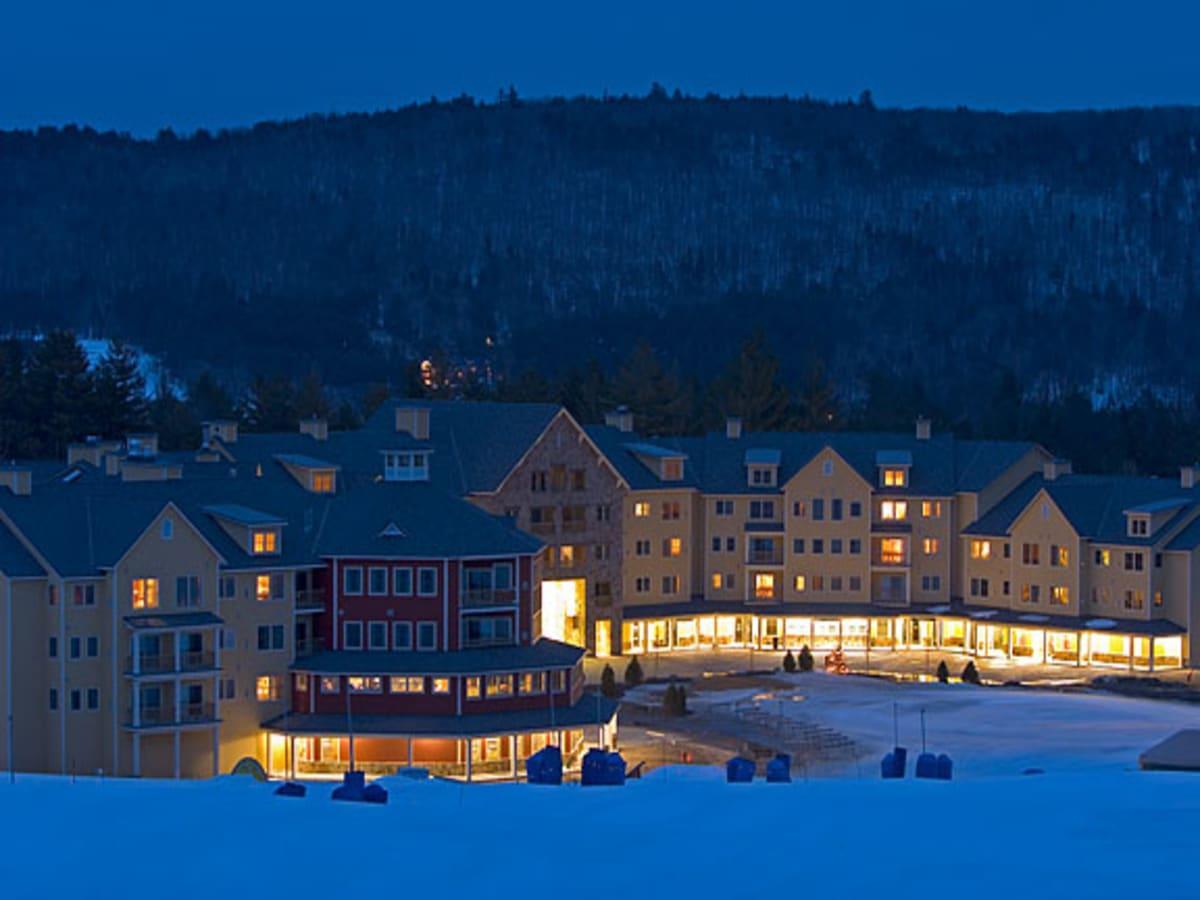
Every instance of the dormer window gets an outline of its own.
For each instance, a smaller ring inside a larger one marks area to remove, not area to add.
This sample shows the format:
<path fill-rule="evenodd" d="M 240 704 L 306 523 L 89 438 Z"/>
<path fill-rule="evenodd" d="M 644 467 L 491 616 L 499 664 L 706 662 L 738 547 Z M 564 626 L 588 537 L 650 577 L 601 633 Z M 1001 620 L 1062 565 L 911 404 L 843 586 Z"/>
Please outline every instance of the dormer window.
<path fill-rule="evenodd" d="M 776 480 L 776 471 L 774 467 L 757 466 L 749 468 L 749 481 L 752 486 L 765 487 L 775 486 Z"/>
<path fill-rule="evenodd" d="M 1142 516 L 1129 516 L 1128 521 L 1128 532 L 1129 536 L 1138 537 L 1143 537 L 1148 536 L 1150 521 L 1148 516 Z"/>
<path fill-rule="evenodd" d="M 251 535 L 251 552 L 255 555 L 266 555 L 278 553 L 279 549 L 278 533 L 274 530 L 266 529 L 254 529 Z"/>
<path fill-rule="evenodd" d="M 667 458 L 662 461 L 661 470 L 661 476 L 663 480 L 670 481 L 678 481 L 683 479 L 683 470 L 684 462 L 682 458 Z"/>
<path fill-rule="evenodd" d="M 752 448 L 746 451 L 744 462 L 746 468 L 748 484 L 752 487 L 774 487 L 778 482 L 778 472 L 781 461 L 781 454 L 779 450 L 772 448 Z"/>
<path fill-rule="evenodd" d="M 886 467 L 881 470 L 881 484 L 885 487 L 905 487 L 907 484 L 907 469 L 900 467 Z"/>
<path fill-rule="evenodd" d="M 429 453 L 424 451 L 385 451 L 384 456 L 384 481 L 427 481 L 429 477 Z"/>
<path fill-rule="evenodd" d="M 313 471 L 310 476 L 310 490 L 315 493 L 329 494 L 335 492 L 336 482 L 335 471 Z"/>

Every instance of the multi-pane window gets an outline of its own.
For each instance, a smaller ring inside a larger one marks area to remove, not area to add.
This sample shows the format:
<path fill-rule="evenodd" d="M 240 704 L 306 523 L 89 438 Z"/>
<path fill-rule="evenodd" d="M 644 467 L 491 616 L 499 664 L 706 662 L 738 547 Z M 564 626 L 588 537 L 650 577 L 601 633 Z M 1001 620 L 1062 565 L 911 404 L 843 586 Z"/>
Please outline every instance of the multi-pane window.
<path fill-rule="evenodd" d="M 880 515 L 882 520 L 887 521 L 897 521 L 907 519 L 907 502 L 902 500 L 883 500 L 880 505 Z"/>
<path fill-rule="evenodd" d="M 427 481 L 429 476 L 428 454 L 423 452 L 389 451 L 384 453 L 384 475 L 385 481 Z"/>
<path fill-rule="evenodd" d="M 533 695 L 545 693 L 546 687 L 546 680 L 544 672 L 527 672 L 520 675 L 518 684 L 519 692 L 524 695 Z"/>
<path fill-rule="evenodd" d="M 419 622 L 417 628 L 417 649 L 424 651 L 435 650 L 437 645 L 437 626 L 435 622 Z"/>
<path fill-rule="evenodd" d="M 277 675 L 261 675 L 256 678 L 256 699 L 260 702 L 276 701 L 280 699 L 281 693 L 281 677 Z"/>
<path fill-rule="evenodd" d="M 775 508 L 774 501 L 768 500 L 755 500 L 750 502 L 750 509 L 749 518 L 755 520 L 774 519 L 775 515 Z"/>
<path fill-rule="evenodd" d="M 679 593 L 680 585 L 680 577 L 677 575 L 668 575 L 662 577 L 662 591 L 664 595 L 673 595 Z"/>
<path fill-rule="evenodd" d="M 436 568 L 430 567 L 422 567 L 418 569 L 418 594 L 421 596 L 432 596 L 437 594 L 437 572 Z"/>
<path fill-rule="evenodd" d="M 343 593 L 347 595 L 361 595 L 363 592 L 363 569 L 359 566 L 347 566 L 343 571 Z"/>
<path fill-rule="evenodd" d="M 901 468 L 885 467 L 882 472 L 882 484 L 886 487 L 904 487 L 907 483 L 907 469 Z"/>
<path fill-rule="evenodd" d="M 922 542 L 922 547 L 923 553 L 927 556 L 932 556 L 937 554 L 939 549 L 939 542 L 937 538 L 924 538 Z"/>
<path fill-rule="evenodd" d="M 715 515 L 723 517 L 733 516 L 734 511 L 734 500 L 725 499 L 725 500 L 715 500 Z"/>
<path fill-rule="evenodd" d="M 647 539 L 640 539 L 635 542 L 635 556 L 649 556 L 651 552 L 651 542 Z"/>
<path fill-rule="evenodd" d="M 395 676 L 390 678 L 389 683 L 389 691 L 393 694 L 421 694 L 425 693 L 425 680 L 423 676 Z"/>
<path fill-rule="evenodd" d="M 1143 571 L 1144 566 L 1143 555 L 1139 552 L 1126 552 L 1124 555 L 1124 568 L 1128 571 Z"/>
<path fill-rule="evenodd" d="M 350 693 L 357 694 L 379 694 L 383 692 L 383 680 L 381 676 L 348 676 L 346 680 Z"/>
<path fill-rule="evenodd" d="M 650 516 L 650 504 L 645 501 L 638 501 L 633 504 L 633 515 L 637 518 L 645 518 Z"/>
<path fill-rule="evenodd" d="M 278 651 L 284 649 L 285 637 L 285 630 L 283 625 L 260 625 L 257 629 L 257 650 L 262 651 Z"/>
<path fill-rule="evenodd" d="M 1070 599 L 1068 587 L 1063 585 L 1054 585 L 1051 590 L 1051 599 L 1054 604 L 1061 605 L 1069 605 Z"/>
<path fill-rule="evenodd" d="M 775 596 L 776 584 L 776 577 L 774 573 L 764 572 L 758 572 L 753 574 L 753 586 L 755 598 L 762 599 L 771 599 Z"/>
<path fill-rule="evenodd" d="M 923 518 L 940 518 L 942 514 L 942 502 L 939 500 L 924 500 L 921 504 L 921 512 Z"/>
<path fill-rule="evenodd" d="M 1065 567 L 1069 566 L 1069 550 L 1067 546 L 1052 544 L 1050 547 L 1050 565 L 1053 567 Z"/>
<path fill-rule="evenodd" d="M 795 575 L 793 584 L 794 588 L 797 592 L 804 592 L 806 589 L 806 576 L 802 574 Z"/>
<path fill-rule="evenodd" d="M 411 622 L 394 622 L 392 625 L 393 639 L 393 650 L 411 650 L 413 647 L 413 628 Z"/>
<path fill-rule="evenodd" d="M 393 594 L 401 596 L 408 596 L 412 594 L 413 590 L 413 572 L 411 568 L 403 567 L 397 567 L 393 569 Z"/>
<path fill-rule="evenodd" d="M 79 606 L 95 606 L 95 585 L 88 584 L 86 585 L 74 585 L 73 590 L 74 605 Z"/>
<path fill-rule="evenodd" d="M 679 501 L 664 501 L 662 504 L 662 519 L 671 521 L 680 519 L 681 513 L 681 505 Z"/>
<path fill-rule="evenodd" d="M 671 537 L 663 540 L 662 548 L 664 557 L 674 558 L 681 556 L 682 550 L 682 539 L 678 537 Z"/>
<path fill-rule="evenodd" d="M 1038 565 L 1040 561 L 1040 545 L 1033 543 L 1022 543 L 1022 563 L 1025 565 Z"/>
<path fill-rule="evenodd" d="M 271 554 L 278 552 L 278 535 L 276 531 L 268 529 L 261 529 L 252 531 L 252 553 L 256 555 Z"/>
<path fill-rule="evenodd" d="M 388 570 L 384 567 L 373 567 L 368 568 L 368 591 L 370 595 L 386 595 L 388 592 Z"/>
<path fill-rule="evenodd" d="M 159 583 L 157 578 L 134 578 L 131 585 L 131 600 L 133 609 L 156 609 L 159 605 Z"/>
<path fill-rule="evenodd" d="M 1144 607 L 1144 592 L 1141 590 L 1131 590 L 1126 590 L 1124 605 L 1126 610 L 1142 610 Z"/>
<path fill-rule="evenodd" d="M 1111 551 L 1107 549 L 1096 549 L 1094 555 L 1095 565 L 1105 567 L 1111 566 Z"/>
<path fill-rule="evenodd" d="M 182 608 L 194 608 L 199 606 L 201 601 L 201 582 L 199 576 L 180 576 L 176 578 L 176 606 Z"/>
<path fill-rule="evenodd" d="M 504 674 L 502 675 L 488 675 L 486 681 L 486 692 L 488 697 L 511 697 L 514 689 L 512 674 Z"/>
<path fill-rule="evenodd" d="M 368 648 L 372 650 L 387 650 L 387 622 L 370 622 L 368 625 Z"/>
<path fill-rule="evenodd" d="M 282 599 L 284 595 L 284 577 L 282 573 L 257 575 L 255 579 L 256 600 L 260 601 L 277 600 Z"/>
<path fill-rule="evenodd" d="M 991 542 L 984 540 L 971 540 L 970 545 L 970 557 L 973 559 L 986 560 L 990 558 L 991 554 Z"/>
<path fill-rule="evenodd" d="M 648 593 L 650 590 L 650 578 L 647 576 L 640 576 L 635 579 L 635 592 L 640 593 Z"/>

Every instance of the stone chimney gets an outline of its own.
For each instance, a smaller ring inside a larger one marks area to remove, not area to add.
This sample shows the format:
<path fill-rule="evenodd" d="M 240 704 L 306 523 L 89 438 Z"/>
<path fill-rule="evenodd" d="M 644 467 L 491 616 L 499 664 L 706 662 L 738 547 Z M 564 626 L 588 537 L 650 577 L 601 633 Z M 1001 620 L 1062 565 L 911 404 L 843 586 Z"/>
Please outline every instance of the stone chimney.
<path fill-rule="evenodd" d="M 1180 484 L 1181 488 L 1190 490 L 1196 487 L 1196 478 L 1197 470 L 1200 469 L 1200 463 L 1195 463 L 1180 467 Z"/>
<path fill-rule="evenodd" d="M 633 430 L 633 415 L 627 406 L 621 405 L 605 414 L 605 426 L 613 427 L 624 433 L 631 433 Z"/>
<path fill-rule="evenodd" d="M 1043 478 L 1047 481 L 1053 481 L 1062 476 L 1072 474 L 1072 466 L 1069 460 L 1061 458 L 1054 458 L 1043 463 Z"/>
<path fill-rule="evenodd" d="M 929 440 L 931 437 L 931 428 L 932 426 L 931 419 L 923 415 L 917 417 L 915 424 L 915 435 L 917 440 Z"/>
<path fill-rule="evenodd" d="M 726 438 L 732 440 L 737 440 L 741 438 L 743 429 L 743 420 L 739 417 L 731 416 L 726 418 L 725 429 Z"/>
<path fill-rule="evenodd" d="M 317 441 L 325 441 L 328 437 L 328 422 L 323 418 L 314 416 L 310 418 L 301 420 L 299 424 L 299 429 L 301 434 L 310 436 Z"/>
<path fill-rule="evenodd" d="M 32 491 L 32 470 L 15 464 L 0 467 L 0 487 L 7 487 L 14 495 L 23 496 L 29 496 Z"/>
<path fill-rule="evenodd" d="M 408 404 L 400 403 L 395 410 L 395 428 L 397 432 L 407 433 L 417 440 L 428 440 L 430 432 L 430 408 L 424 405 Z"/>

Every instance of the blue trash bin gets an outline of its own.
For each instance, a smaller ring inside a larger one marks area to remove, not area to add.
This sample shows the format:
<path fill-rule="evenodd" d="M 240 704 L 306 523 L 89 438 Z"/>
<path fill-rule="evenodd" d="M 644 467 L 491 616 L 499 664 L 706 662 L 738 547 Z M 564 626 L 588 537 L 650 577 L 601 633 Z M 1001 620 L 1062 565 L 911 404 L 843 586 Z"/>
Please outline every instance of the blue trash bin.
<path fill-rule="evenodd" d="M 752 783 L 755 773 L 755 764 L 752 760 L 738 756 L 728 760 L 726 766 L 728 783 Z"/>
<path fill-rule="evenodd" d="M 937 758 L 937 773 L 936 777 L 941 780 L 951 780 L 952 776 L 953 764 L 951 758 L 945 754 L 940 754 Z"/>
<path fill-rule="evenodd" d="M 562 781 L 562 755 L 559 746 L 547 746 L 528 757 L 526 761 L 526 769 L 527 779 L 530 784 L 560 785 Z"/>
<path fill-rule="evenodd" d="M 619 786 L 625 784 L 625 761 L 619 753 L 605 751 L 597 748 L 590 750 L 585 754 L 581 768 L 581 782 L 583 786 Z"/>
<path fill-rule="evenodd" d="M 915 773 L 915 777 L 925 779 L 936 779 L 938 776 L 938 769 L 937 758 L 933 753 L 924 752 L 919 755 L 916 762 Z"/>
<path fill-rule="evenodd" d="M 768 783 L 788 783 L 791 781 L 790 772 L 790 755 L 781 753 L 776 755 L 773 759 L 768 762 L 766 769 L 766 779 Z"/>
<path fill-rule="evenodd" d="M 885 755 L 881 762 L 881 774 L 884 779 L 899 779 L 905 777 L 907 752 L 905 747 L 895 747 L 892 751 Z"/>
<path fill-rule="evenodd" d="M 333 800 L 354 801 L 362 801 L 365 784 L 365 774 L 361 771 L 351 771 L 344 774 L 343 784 L 334 790 L 331 795 Z"/>
<path fill-rule="evenodd" d="M 306 795 L 306 787 L 299 783 L 288 781 L 280 785 L 274 792 L 276 796 L 304 798 Z"/>

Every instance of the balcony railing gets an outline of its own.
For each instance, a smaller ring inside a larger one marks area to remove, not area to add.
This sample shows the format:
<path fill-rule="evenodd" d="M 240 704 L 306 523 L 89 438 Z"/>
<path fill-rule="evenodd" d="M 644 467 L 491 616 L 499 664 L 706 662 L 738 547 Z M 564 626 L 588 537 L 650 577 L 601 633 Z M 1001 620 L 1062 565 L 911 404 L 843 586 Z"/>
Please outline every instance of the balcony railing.
<path fill-rule="evenodd" d="M 781 549 L 749 549 L 747 562 L 751 564 L 768 565 L 783 565 L 783 553 Z"/>
<path fill-rule="evenodd" d="M 216 664 L 215 653 L 211 651 L 188 651 L 181 653 L 177 669 L 174 654 L 143 655 L 137 658 L 137 675 L 156 675 L 209 670 L 217 668 Z M 129 656 L 126 660 L 126 672 L 134 673 L 134 658 Z"/>
<path fill-rule="evenodd" d="M 555 533 L 555 521 L 549 521 L 531 522 L 529 528 L 530 531 L 535 534 L 547 535 Z"/>
<path fill-rule="evenodd" d="M 298 612 L 322 611 L 325 607 L 325 591 L 322 589 L 307 589 L 296 591 L 296 608 Z"/>
<path fill-rule="evenodd" d="M 484 588 L 464 588 L 461 597 L 461 602 L 464 607 L 495 606 L 513 605 L 516 601 L 516 594 L 514 589 Z"/>
<path fill-rule="evenodd" d="M 185 704 L 180 707 L 178 720 L 173 706 L 162 706 L 142 707 L 139 711 L 138 719 L 135 723 L 133 708 L 127 709 L 127 724 L 133 727 L 168 727 L 180 725 L 199 724 L 216 721 L 215 705 L 211 703 L 200 703 L 196 704 Z"/>
<path fill-rule="evenodd" d="M 562 524 L 563 531 L 567 533 L 577 533 L 585 531 L 587 527 L 587 523 L 585 518 L 568 518 L 564 517 Z"/>
<path fill-rule="evenodd" d="M 318 637 L 309 638 L 295 641 L 294 648 L 295 657 L 300 658 L 317 654 L 323 652 L 326 648 L 325 639 Z"/>

